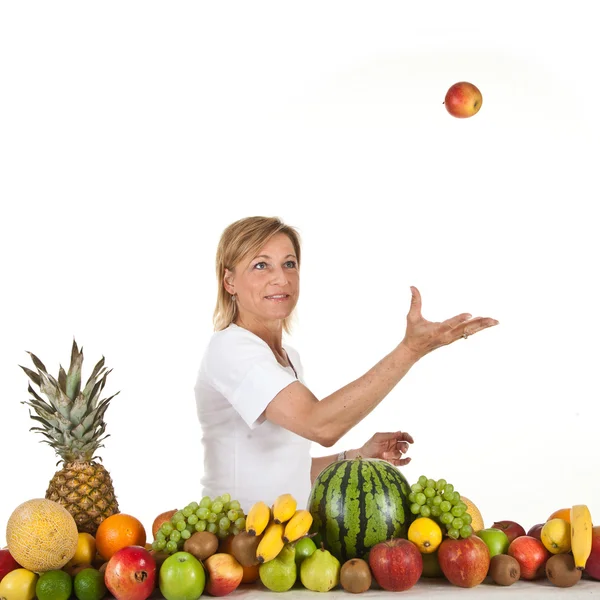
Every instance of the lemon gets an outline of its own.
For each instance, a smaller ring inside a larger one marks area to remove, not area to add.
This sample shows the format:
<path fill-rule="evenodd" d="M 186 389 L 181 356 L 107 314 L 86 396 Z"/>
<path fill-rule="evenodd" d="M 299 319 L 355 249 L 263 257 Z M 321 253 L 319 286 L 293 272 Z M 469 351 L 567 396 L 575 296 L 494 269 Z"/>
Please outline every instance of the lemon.
<path fill-rule="evenodd" d="M 78 534 L 77 548 L 73 557 L 65 566 L 70 567 L 78 565 L 86 565 L 91 564 L 96 555 L 96 545 L 95 538 L 89 533 L 82 532 Z"/>
<path fill-rule="evenodd" d="M 442 533 L 441 529 L 437 523 L 431 519 L 426 517 L 418 517 L 410 526 L 408 532 L 408 539 L 415 544 L 421 553 L 425 554 L 434 553 L 442 542 Z"/>
<path fill-rule="evenodd" d="M 39 578 L 36 585 L 36 595 L 38 600 L 69 600 L 73 587 L 71 575 L 61 570 L 53 570 L 43 573 Z"/>
<path fill-rule="evenodd" d="M 565 553 L 571 551 L 571 527 L 570 523 L 563 519 L 559 518 L 554 518 L 549 520 L 544 524 L 540 533 L 541 540 L 546 549 L 553 554 Z"/>
<path fill-rule="evenodd" d="M 38 575 L 24 568 L 19 568 L 9 572 L 3 577 L 0 583 L 0 598 L 6 598 L 12 600 L 34 600 L 36 593 L 36 583 L 38 579 Z"/>
<path fill-rule="evenodd" d="M 106 595 L 107 591 L 103 575 L 99 570 L 92 568 L 87 568 L 76 574 L 74 581 L 74 587 L 75 595 L 78 600 L 100 600 Z"/>

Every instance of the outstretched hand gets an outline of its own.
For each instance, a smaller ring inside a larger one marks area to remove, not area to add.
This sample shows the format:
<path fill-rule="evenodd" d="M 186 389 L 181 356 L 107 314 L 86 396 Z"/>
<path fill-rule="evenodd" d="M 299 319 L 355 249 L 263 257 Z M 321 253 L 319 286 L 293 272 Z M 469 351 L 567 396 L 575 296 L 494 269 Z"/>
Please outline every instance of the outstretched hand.
<path fill-rule="evenodd" d="M 407 328 L 402 344 L 420 358 L 438 347 L 450 344 L 460 339 L 465 339 L 481 330 L 497 325 L 498 321 L 492 318 L 478 317 L 474 318 L 468 313 L 463 313 L 441 322 L 431 322 L 423 318 L 421 313 L 422 305 L 420 293 L 416 287 L 411 286 L 412 295 L 410 309 L 407 316 Z"/>
<path fill-rule="evenodd" d="M 399 432 L 387 433 L 377 432 L 358 451 L 362 458 L 373 458 L 386 460 L 392 464 L 398 466 L 406 465 L 412 458 L 402 456 L 408 452 L 409 447 L 414 441 L 411 435 L 407 432 L 397 431 Z"/>

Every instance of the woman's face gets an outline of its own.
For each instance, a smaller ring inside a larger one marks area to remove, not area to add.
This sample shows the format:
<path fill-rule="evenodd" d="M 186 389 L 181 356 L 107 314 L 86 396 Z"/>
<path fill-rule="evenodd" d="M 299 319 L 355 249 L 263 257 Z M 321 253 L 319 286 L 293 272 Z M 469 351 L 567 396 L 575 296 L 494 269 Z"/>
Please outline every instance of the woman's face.
<path fill-rule="evenodd" d="M 272 237 L 256 256 L 244 258 L 235 268 L 234 273 L 225 270 L 225 283 L 227 291 L 236 295 L 239 316 L 243 320 L 252 317 L 261 321 L 274 321 L 283 319 L 290 315 L 297 303 L 299 292 L 299 274 L 297 260 L 292 242 L 286 234 L 280 233 Z"/>

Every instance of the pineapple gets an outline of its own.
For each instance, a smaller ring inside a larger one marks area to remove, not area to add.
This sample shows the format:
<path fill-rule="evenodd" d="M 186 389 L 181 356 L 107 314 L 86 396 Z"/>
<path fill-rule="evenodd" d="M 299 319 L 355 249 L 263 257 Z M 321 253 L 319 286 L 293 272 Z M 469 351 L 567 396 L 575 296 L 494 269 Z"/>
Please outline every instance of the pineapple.
<path fill-rule="evenodd" d="M 111 478 L 107 470 L 95 460 L 95 454 L 108 434 L 103 436 L 105 429 L 104 414 L 110 402 L 117 394 L 99 401 L 109 371 L 104 366 L 104 356 L 96 365 L 83 390 L 81 390 L 81 370 L 83 359 L 83 348 L 79 350 L 74 339 L 68 373 L 60 366 L 58 380 L 48 374 L 45 365 L 33 354 L 29 352 L 38 373 L 25 367 L 21 367 L 49 402 L 40 397 L 29 383 L 28 390 L 33 398 L 21 403 L 31 406 L 36 414 L 30 413 L 31 418 L 41 424 L 41 427 L 33 427 L 29 430 L 39 432 L 47 438 L 43 441 L 53 447 L 63 468 L 55 473 L 49 484 L 45 497 L 62 505 L 73 515 L 79 531 L 95 535 L 99 524 L 109 516 L 119 512 Z"/>

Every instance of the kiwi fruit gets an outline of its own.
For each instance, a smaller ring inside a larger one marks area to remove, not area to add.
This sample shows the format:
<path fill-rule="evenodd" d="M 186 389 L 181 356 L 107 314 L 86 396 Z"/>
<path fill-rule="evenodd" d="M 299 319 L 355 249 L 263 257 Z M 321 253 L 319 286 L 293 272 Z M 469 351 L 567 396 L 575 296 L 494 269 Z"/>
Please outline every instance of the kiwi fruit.
<path fill-rule="evenodd" d="M 546 575 L 552 584 L 558 587 L 570 587 L 578 583 L 582 576 L 582 572 L 575 567 L 573 556 L 569 554 L 562 553 L 551 556 L 546 563 L 545 568 Z"/>
<path fill-rule="evenodd" d="M 193 555 L 199 560 L 204 560 L 215 553 L 218 549 L 219 541 L 218 537 L 214 534 L 207 531 L 193 533 L 184 543 L 183 550 Z"/>
<path fill-rule="evenodd" d="M 242 531 L 234 536 L 231 545 L 231 553 L 243 567 L 257 566 L 258 562 L 256 555 L 257 548 L 262 538 L 262 536 L 251 535 L 245 531 Z"/>
<path fill-rule="evenodd" d="M 371 571 L 369 565 L 365 560 L 358 558 L 354 558 L 345 562 L 341 568 L 340 573 L 340 584 L 345 591 L 352 593 L 363 593 L 371 587 L 372 579 Z"/>
<path fill-rule="evenodd" d="M 521 570 L 519 562 L 513 557 L 506 554 L 498 554 L 491 559 L 488 573 L 496 584 L 506 586 L 511 585 L 520 579 Z"/>

